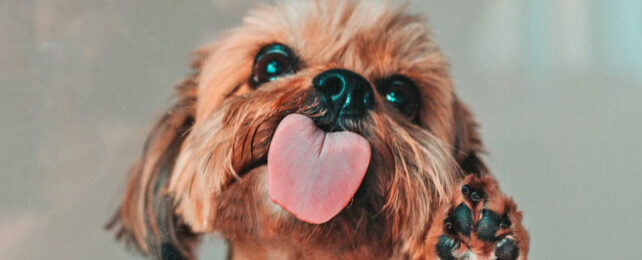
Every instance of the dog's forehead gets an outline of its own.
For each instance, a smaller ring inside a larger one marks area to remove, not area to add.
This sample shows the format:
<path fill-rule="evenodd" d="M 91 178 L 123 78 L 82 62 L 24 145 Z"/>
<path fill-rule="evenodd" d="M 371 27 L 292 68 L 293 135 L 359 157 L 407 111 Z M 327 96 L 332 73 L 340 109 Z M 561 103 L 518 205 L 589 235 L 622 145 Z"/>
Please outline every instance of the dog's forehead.
<path fill-rule="evenodd" d="M 254 11 L 245 21 L 248 26 L 254 29 L 257 37 L 264 37 L 263 42 L 279 42 L 289 45 L 299 56 L 306 66 L 333 65 L 357 71 L 371 78 L 375 78 L 400 73 L 413 73 L 413 71 L 426 71 L 435 66 L 443 66 L 443 57 L 430 39 L 430 33 L 421 16 L 406 14 L 404 6 L 392 6 L 386 3 L 379 3 L 368 1 L 326 1 L 308 1 L 294 2 L 274 7 L 270 7 Z"/>
<path fill-rule="evenodd" d="M 311 68 L 318 71 L 332 67 L 352 70 L 373 81 L 396 74 L 407 76 L 415 82 L 419 88 L 423 98 L 430 97 L 430 104 L 447 105 L 452 90 L 448 74 L 448 65 L 444 57 L 431 39 L 430 31 L 420 16 L 406 13 L 404 5 L 393 6 L 389 3 L 380 3 L 372 1 L 351 1 L 321 0 L 319 1 L 295 1 L 274 6 L 265 6 L 251 11 L 244 19 L 243 25 L 232 30 L 220 42 L 205 49 L 209 54 L 203 65 L 199 80 L 198 95 L 202 97 L 197 110 L 197 119 L 203 118 L 220 106 L 227 97 L 248 92 L 252 90 L 246 83 L 252 72 L 252 65 L 257 54 L 263 46 L 275 43 L 288 44 L 301 60 L 301 69 Z"/>

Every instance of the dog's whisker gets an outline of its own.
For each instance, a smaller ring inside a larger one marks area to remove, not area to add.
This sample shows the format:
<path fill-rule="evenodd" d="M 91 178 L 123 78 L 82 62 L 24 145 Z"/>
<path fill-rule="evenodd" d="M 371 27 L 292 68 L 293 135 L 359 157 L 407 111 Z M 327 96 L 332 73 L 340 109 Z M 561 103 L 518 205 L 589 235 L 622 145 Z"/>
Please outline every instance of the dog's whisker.
<path fill-rule="evenodd" d="M 210 152 L 202 169 L 201 174 L 205 174 L 206 171 L 212 156 L 212 152 Z"/>

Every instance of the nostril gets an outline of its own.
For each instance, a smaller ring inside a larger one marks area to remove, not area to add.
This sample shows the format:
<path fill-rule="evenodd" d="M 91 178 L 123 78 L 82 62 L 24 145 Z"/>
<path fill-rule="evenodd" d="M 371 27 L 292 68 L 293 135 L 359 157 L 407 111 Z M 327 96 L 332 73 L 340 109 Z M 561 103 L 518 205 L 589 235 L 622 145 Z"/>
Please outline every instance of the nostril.
<path fill-rule="evenodd" d="M 345 78 L 339 73 L 335 71 L 331 70 L 320 74 L 313 80 L 313 85 L 319 90 L 333 100 L 340 99 L 344 94 L 345 89 L 347 83 Z"/>
<path fill-rule="evenodd" d="M 331 75 L 324 80 L 323 79 L 322 86 L 326 93 L 329 94 L 332 98 L 341 94 L 345 84 L 344 80 L 338 75 L 334 74 L 336 75 Z"/>

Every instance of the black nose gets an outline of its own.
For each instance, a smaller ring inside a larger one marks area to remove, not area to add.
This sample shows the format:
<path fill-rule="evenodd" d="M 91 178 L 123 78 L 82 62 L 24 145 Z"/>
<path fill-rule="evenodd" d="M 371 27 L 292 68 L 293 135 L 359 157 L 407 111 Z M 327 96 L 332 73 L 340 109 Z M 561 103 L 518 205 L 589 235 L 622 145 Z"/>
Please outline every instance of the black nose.
<path fill-rule="evenodd" d="M 348 70 L 342 69 L 333 69 L 322 72 L 313 79 L 313 86 L 324 94 L 331 105 L 333 110 L 339 113 L 338 116 L 361 116 L 368 110 L 373 109 L 373 91 L 371 85 L 365 78 L 358 74 Z"/>

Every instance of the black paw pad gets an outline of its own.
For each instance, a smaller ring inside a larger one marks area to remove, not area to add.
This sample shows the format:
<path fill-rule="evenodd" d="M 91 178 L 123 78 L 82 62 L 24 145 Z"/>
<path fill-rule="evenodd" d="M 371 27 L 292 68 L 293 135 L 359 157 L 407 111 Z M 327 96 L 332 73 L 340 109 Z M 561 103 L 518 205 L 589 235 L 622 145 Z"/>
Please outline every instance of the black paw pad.
<path fill-rule="evenodd" d="M 458 232 L 467 237 L 469 237 L 472 229 L 473 224 L 472 213 L 470 209 L 462 202 L 458 207 L 454 209 L 452 213 L 445 219 L 444 223 L 447 233 L 454 235 Z"/>
<path fill-rule="evenodd" d="M 470 185 L 464 185 L 462 188 L 462 193 L 471 203 L 475 204 L 485 198 L 485 193 L 480 189 L 473 187 Z"/>
<path fill-rule="evenodd" d="M 184 259 L 182 255 L 178 249 L 173 244 L 169 243 L 163 243 L 161 249 L 161 258 L 164 260 L 180 260 Z"/>
<path fill-rule="evenodd" d="M 503 238 L 505 239 L 500 240 L 497 245 L 495 250 L 495 254 L 497 258 L 497 260 L 516 260 L 519 255 L 519 249 L 516 244 L 514 240 L 507 238 Z"/>
<path fill-rule="evenodd" d="M 497 231 L 501 228 L 502 229 L 508 228 L 512 225 L 510 221 L 506 215 L 501 216 L 490 210 L 482 209 L 482 217 L 477 224 L 477 229 L 479 238 L 485 241 L 494 242 L 498 240 L 498 238 L 496 235 Z"/>
<path fill-rule="evenodd" d="M 459 249 L 462 243 L 458 241 L 445 235 L 443 235 L 439 237 L 439 240 L 435 248 L 438 256 L 443 260 L 454 260 L 455 258 L 452 253 L 455 250 Z"/>

